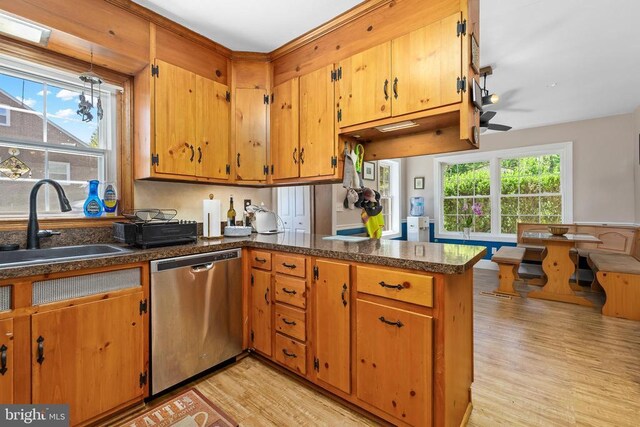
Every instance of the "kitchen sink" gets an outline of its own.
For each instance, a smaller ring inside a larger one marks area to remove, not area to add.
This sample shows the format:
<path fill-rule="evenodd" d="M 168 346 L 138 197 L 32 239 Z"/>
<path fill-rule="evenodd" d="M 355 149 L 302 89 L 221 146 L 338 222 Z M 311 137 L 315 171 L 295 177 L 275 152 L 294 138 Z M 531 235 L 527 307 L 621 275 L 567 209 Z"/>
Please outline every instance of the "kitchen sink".
<path fill-rule="evenodd" d="M 103 244 L 96 244 L 92 245 L 87 245 L 59 247 L 40 249 L 5 251 L 0 252 L 0 268 L 18 266 L 48 262 L 64 261 L 101 256 L 115 255 L 130 252 L 131 250 L 113 245 Z"/>

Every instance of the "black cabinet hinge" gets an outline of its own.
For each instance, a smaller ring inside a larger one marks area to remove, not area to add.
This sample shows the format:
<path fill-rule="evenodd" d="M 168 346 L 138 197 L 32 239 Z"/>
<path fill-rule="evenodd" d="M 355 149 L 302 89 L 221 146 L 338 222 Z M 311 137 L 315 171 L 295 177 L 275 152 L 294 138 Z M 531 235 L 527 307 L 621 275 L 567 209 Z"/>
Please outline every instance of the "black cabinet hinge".
<path fill-rule="evenodd" d="M 271 95 L 270 101 L 272 105 L 273 104 L 275 99 L 275 96 L 273 92 Z"/>
<path fill-rule="evenodd" d="M 145 372 L 140 373 L 139 378 L 139 387 L 141 388 L 145 385 L 147 384 L 147 380 L 148 376 L 147 375 L 147 371 L 143 371 Z"/>
<path fill-rule="evenodd" d="M 227 102 L 230 102 L 231 100 L 231 95 L 229 91 L 226 91 L 225 98 Z"/>
<path fill-rule="evenodd" d="M 252 329 L 250 333 L 250 338 L 252 342 L 253 342 L 255 338 L 254 333 L 254 332 Z"/>
<path fill-rule="evenodd" d="M 225 170 L 226 174 L 229 175 L 230 175 L 231 170 L 230 169 L 230 164 L 227 164 Z"/>
<path fill-rule="evenodd" d="M 336 156 L 332 156 L 334 157 L 331 157 L 331 166 L 332 168 L 336 168 L 337 166 L 338 160 Z"/>
<path fill-rule="evenodd" d="M 159 154 L 152 154 L 151 157 L 151 162 L 152 166 L 157 165 L 155 166 L 159 165 Z"/>
<path fill-rule="evenodd" d="M 272 164 L 271 167 L 271 175 L 274 175 L 274 164 Z"/>
<path fill-rule="evenodd" d="M 159 77 L 159 66 L 155 65 L 151 65 L 151 73 L 152 77 Z"/>
<path fill-rule="evenodd" d="M 467 90 L 467 81 L 466 76 L 462 78 L 458 77 L 457 80 L 457 93 L 464 92 L 468 91 Z"/>
<path fill-rule="evenodd" d="M 263 97 L 263 101 L 265 105 L 268 105 L 269 103 L 269 95 L 266 95 L 266 93 Z"/>
<path fill-rule="evenodd" d="M 148 306 L 147 299 L 143 299 L 145 300 L 141 300 L 139 304 L 139 310 L 141 316 L 143 313 L 147 313 L 148 309 Z"/>
<path fill-rule="evenodd" d="M 250 282 L 253 287 L 254 284 L 254 276 L 252 273 L 251 276 Z"/>
<path fill-rule="evenodd" d="M 337 120 L 338 122 L 342 121 L 342 110 L 340 109 L 338 109 L 337 114 Z"/>
<path fill-rule="evenodd" d="M 332 70 L 330 75 L 331 77 L 331 81 L 334 82 L 342 79 L 342 69 L 340 66 L 338 69 L 334 70 Z"/>
<path fill-rule="evenodd" d="M 335 82 L 336 80 L 337 74 L 335 70 L 331 70 L 330 75 L 331 82 Z"/>
<path fill-rule="evenodd" d="M 319 269 L 317 265 L 313 267 L 313 276 L 315 280 L 318 280 L 319 276 Z"/>
<path fill-rule="evenodd" d="M 342 67 L 340 67 L 337 69 L 336 80 L 341 80 L 342 76 Z"/>
<path fill-rule="evenodd" d="M 318 358 L 314 358 L 314 361 L 313 366 L 315 371 L 318 372 L 319 372 L 320 366 L 319 360 Z"/>
<path fill-rule="evenodd" d="M 268 175 L 269 173 L 269 166 L 267 165 L 263 165 L 263 173 L 264 175 Z"/>
<path fill-rule="evenodd" d="M 457 36 L 459 37 L 462 35 L 466 35 L 467 29 L 467 23 L 466 18 L 465 20 L 457 22 Z"/>

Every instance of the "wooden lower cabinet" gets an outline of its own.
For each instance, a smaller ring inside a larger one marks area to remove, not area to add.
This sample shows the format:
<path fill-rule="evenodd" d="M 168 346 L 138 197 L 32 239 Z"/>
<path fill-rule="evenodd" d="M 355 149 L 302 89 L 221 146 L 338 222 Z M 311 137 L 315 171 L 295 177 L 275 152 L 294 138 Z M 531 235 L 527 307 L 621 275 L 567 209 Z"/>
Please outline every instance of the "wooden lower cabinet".
<path fill-rule="evenodd" d="M 34 314 L 32 318 L 32 403 L 37 404 L 65 403 L 70 405 L 71 425 L 75 425 L 109 411 L 124 403 L 143 397 L 144 390 L 140 381 L 140 375 L 144 369 L 143 344 L 145 337 L 140 306 L 143 295 L 142 291 L 123 296 Z"/>
<path fill-rule="evenodd" d="M 431 317 L 362 300 L 357 300 L 356 351 L 356 386 L 358 399 L 378 408 L 411 425 L 426 426 L 432 424 L 432 389 L 433 321 Z"/>
<path fill-rule="evenodd" d="M 255 268 L 251 270 L 251 347 L 267 356 L 272 356 L 272 298 L 271 273 L 268 271 L 259 270 Z"/>
<path fill-rule="evenodd" d="M 279 333 L 275 333 L 275 360 L 302 375 L 306 375 L 306 345 Z"/>
<path fill-rule="evenodd" d="M 10 318 L 0 321 L 0 403 L 5 404 L 10 404 L 14 403 L 13 389 L 14 387 L 14 353 L 13 330 L 13 319 Z"/>

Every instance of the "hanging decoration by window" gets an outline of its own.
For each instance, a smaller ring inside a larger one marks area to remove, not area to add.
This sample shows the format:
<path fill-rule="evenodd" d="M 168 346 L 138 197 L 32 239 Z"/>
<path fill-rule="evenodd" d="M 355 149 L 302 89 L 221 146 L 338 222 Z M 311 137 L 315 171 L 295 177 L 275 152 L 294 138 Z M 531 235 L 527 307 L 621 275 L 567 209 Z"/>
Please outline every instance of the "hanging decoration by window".
<path fill-rule="evenodd" d="M 82 117 L 82 121 L 87 122 L 91 122 L 94 116 L 91 111 L 94 107 L 93 103 L 96 99 L 93 92 L 97 92 L 96 111 L 98 120 L 101 120 L 103 116 L 103 112 L 101 100 L 101 93 L 100 88 L 103 81 L 98 75 L 93 72 L 93 52 L 91 52 L 91 63 L 89 71 L 80 74 L 79 78 L 84 84 L 83 92 L 79 97 L 79 101 L 77 114 Z M 89 92 L 88 99 L 86 92 Z"/>
<path fill-rule="evenodd" d="M 31 176 L 31 169 L 21 160 L 17 157 L 21 152 L 16 148 L 10 148 L 8 151 L 10 157 L 0 163 L 0 172 L 11 179 L 15 180 L 21 177 L 26 174 L 30 174 L 28 175 Z"/>

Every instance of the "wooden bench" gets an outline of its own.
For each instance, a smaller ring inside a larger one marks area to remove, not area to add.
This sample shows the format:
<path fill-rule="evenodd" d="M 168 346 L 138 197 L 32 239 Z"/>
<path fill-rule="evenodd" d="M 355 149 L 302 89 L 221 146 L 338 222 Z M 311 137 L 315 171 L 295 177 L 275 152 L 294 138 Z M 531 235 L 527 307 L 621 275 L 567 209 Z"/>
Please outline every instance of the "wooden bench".
<path fill-rule="evenodd" d="M 525 248 L 520 247 L 502 246 L 491 258 L 492 262 L 497 263 L 499 268 L 499 287 L 493 292 L 501 294 L 506 294 L 516 296 L 520 296 L 516 291 L 514 287 L 514 281 L 518 279 L 518 270 L 521 262 L 522 262 L 526 252 Z"/>

